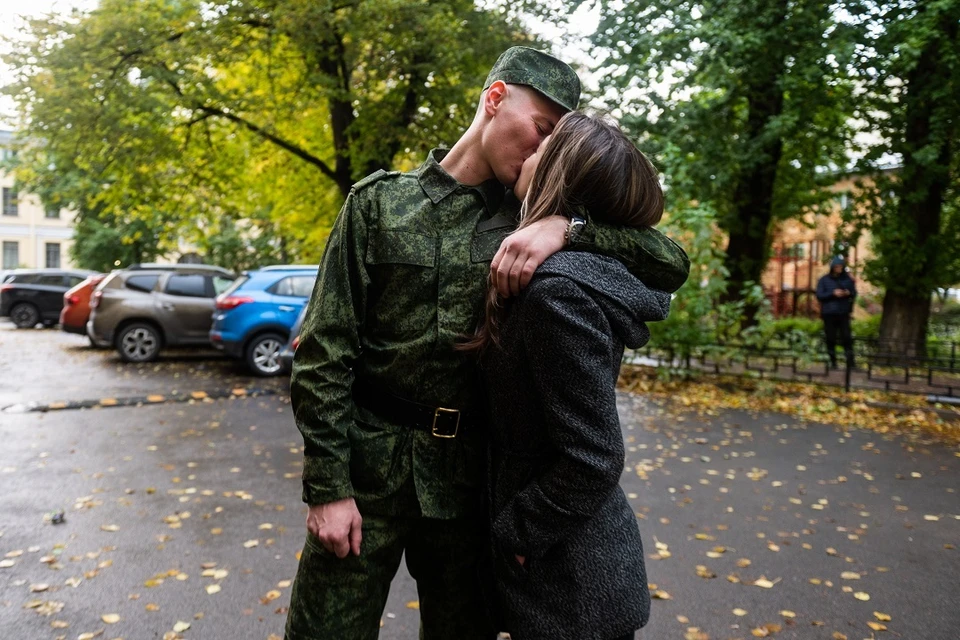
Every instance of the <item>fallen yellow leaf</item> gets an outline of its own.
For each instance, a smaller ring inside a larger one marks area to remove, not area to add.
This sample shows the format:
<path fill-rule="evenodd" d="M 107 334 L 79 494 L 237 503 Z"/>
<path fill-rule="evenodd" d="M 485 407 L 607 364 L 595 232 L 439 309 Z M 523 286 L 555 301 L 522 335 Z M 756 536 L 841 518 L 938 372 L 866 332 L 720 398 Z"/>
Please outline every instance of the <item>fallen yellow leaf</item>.
<path fill-rule="evenodd" d="M 865 592 L 856 592 L 855 594 L 854 592 L 854 597 L 862 601 L 868 601 L 870 598 L 869 594 Z"/>
<path fill-rule="evenodd" d="M 191 625 L 187 622 L 181 621 L 177 621 L 173 628 L 174 632 L 181 633 L 189 629 Z"/>
<path fill-rule="evenodd" d="M 786 618 L 793 618 L 796 616 L 795 612 L 788 610 L 780 610 L 780 615 Z"/>
<path fill-rule="evenodd" d="M 207 585 L 205 588 L 206 592 L 211 595 L 217 593 L 221 590 L 221 586 L 217 584 L 213 584 L 211 585 Z"/>
<path fill-rule="evenodd" d="M 891 616 L 887 614 L 880 612 L 874 611 L 873 614 L 878 620 L 884 622 L 891 621 Z"/>
<path fill-rule="evenodd" d="M 115 624 L 119 622 L 121 618 L 118 614 L 112 613 L 110 614 L 105 614 L 100 617 L 102 621 L 107 624 Z"/>
<path fill-rule="evenodd" d="M 732 610 L 732 613 L 737 616 L 743 616 L 747 615 L 747 611 L 741 608 L 736 608 Z"/>
<path fill-rule="evenodd" d="M 883 631 L 888 630 L 886 626 L 878 622 L 869 621 L 867 624 L 872 630 L 877 631 Z"/>
<path fill-rule="evenodd" d="M 420 605 L 419 601 L 410 601 L 406 603 L 406 608 L 415 610 L 419 610 L 420 606 Z"/>

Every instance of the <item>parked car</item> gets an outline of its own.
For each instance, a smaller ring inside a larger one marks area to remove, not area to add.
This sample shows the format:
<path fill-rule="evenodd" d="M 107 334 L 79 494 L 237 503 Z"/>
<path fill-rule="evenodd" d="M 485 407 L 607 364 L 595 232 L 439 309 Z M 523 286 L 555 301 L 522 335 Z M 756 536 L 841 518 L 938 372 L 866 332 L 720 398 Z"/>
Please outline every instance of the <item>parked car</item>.
<path fill-rule="evenodd" d="M 300 333 L 307 313 L 308 305 L 304 305 L 295 323 L 291 329 L 290 338 L 280 353 L 281 368 L 284 373 L 291 373 L 295 353 L 300 341 Z"/>
<path fill-rule="evenodd" d="M 232 357 L 244 359 L 249 369 L 256 375 L 271 376 L 283 373 L 279 354 L 290 336 L 292 328 L 300 312 L 309 300 L 317 274 L 317 265 L 275 265 L 252 271 L 244 272 L 230 288 L 218 297 L 209 337 L 211 344 Z"/>
<path fill-rule="evenodd" d="M 125 362 L 146 362 L 154 360 L 162 348 L 172 346 L 207 345 L 215 297 L 229 287 L 236 277 L 234 273 L 222 268 L 202 265 L 176 265 L 148 268 L 141 265 L 135 268 L 113 271 L 97 286 L 91 298 L 91 314 L 87 324 L 87 333 L 95 343 L 102 346 L 113 346 Z"/>
<path fill-rule="evenodd" d="M 41 322 L 46 326 L 53 326 L 58 322 L 63 303 L 63 293 L 96 272 L 85 270 L 37 269 L 23 269 L 8 273 L 0 287 L 0 316 L 8 316 L 18 328 L 31 328 Z"/>
<path fill-rule="evenodd" d="M 87 323 L 90 313 L 90 302 L 93 291 L 96 287 L 106 276 L 102 274 L 96 274 L 88 277 L 63 294 L 63 307 L 60 313 L 59 322 L 61 330 L 71 333 L 87 335 Z"/>

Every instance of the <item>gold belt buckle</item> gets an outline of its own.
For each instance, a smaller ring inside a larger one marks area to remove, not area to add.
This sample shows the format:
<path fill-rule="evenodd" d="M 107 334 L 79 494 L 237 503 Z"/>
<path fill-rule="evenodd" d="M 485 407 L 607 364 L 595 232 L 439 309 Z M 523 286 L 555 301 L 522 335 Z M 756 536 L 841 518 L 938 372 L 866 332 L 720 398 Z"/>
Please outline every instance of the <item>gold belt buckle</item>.
<path fill-rule="evenodd" d="M 452 409 L 441 407 L 435 409 L 431 433 L 434 437 L 448 439 L 456 437 L 458 433 L 460 417 L 460 411 L 456 409 Z M 438 431 L 437 419 L 442 414 L 456 414 L 456 420 L 452 434 L 442 433 Z"/>

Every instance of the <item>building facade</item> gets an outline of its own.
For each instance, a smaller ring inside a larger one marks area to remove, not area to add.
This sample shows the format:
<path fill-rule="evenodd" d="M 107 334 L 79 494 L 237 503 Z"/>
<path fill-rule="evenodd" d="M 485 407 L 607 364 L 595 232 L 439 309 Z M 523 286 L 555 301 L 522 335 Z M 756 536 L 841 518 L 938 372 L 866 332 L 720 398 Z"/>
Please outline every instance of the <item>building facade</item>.
<path fill-rule="evenodd" d="M 818 317 L 820 309 L 815 293 L 818 280 L 829 271 L 829 263 L 834 256 L 835 240 L 842 236 L 843 218 L 841 214 L 844 209 L 855 206 L 854 195 L 858 191 L 857 178 L 847 178 L 837 182 L 831 189 L 836 195 L 826 213 L 808 213 L 797 219 L 789 219 L 776 223 L 772 230 L 771 257 L 762 276 L 762 285 L 775 317 L 795 316 Z M 863 278 L 863 266 L 872 256 L 870 231 L 864 229 L 855 243 L 845 248 L 843 252 L 849 270 L 857 285 L 859 301 L 854 310 L 855 317 L 864 317 L 879 313 L 879 288 Z"/>
<path fill-rule="evenodd" d="M 70 252 L 73 240 L 73 227 L 74 213 L 68 209 L 46 209 L 36 195 L 17 191 L 14 174 L 0 166 L 0 187 L 2 191 L 2 209 L 0 213 L 0 245 L 2 249 L 0 269 L 23 268 L 72 268 Z M 0 157 L 5 163 L 13 157 L 13 134 L 9 131 L 0 130 Z"/>

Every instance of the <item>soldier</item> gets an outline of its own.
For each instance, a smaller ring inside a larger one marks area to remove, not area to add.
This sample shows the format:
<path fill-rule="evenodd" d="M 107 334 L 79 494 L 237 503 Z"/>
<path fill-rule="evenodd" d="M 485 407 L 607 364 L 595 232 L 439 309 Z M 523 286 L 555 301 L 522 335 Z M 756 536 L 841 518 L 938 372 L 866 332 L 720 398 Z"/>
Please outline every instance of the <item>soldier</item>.
<path fill-rule="evenodd" d="M 303 500 L 309 505 L 306 540 L 292 592 L 286 630 L 286 640 L 375 640 L 389 588 L 403 554 L 420 595 L 421 637 L 427 640 L 490 640 L 497 635 L 481 601 L 477 569 L 486 527 L 480 503 L 487 432 L 476 360 L 453 348 L 459 338 L 473 333 L 482 312 L 488 273 L 492 271 L 505 294 L 516 293 L 543 260 L 566 245 L 618 257 L 642 282 L 672 292 L 685 282 L 690 265 L 682 249 L 654 229 L 621 229 L 554 215 L 504 239 L 515 227 L 518 202 L 503 189 L 516 183 L 521 168 L 564 113 L 577 107 L 581 85 L 574 71 L 561 61 L 531 48 L 515 47 L 503 53 L 489 74 L 472 124 L 449 152 L 435 148 L 417 170 L 406 173 L 379 171 L 354 185 L 331 231 L 302 333 L 290 385 L 295 420 L 304 438 Z"/>

